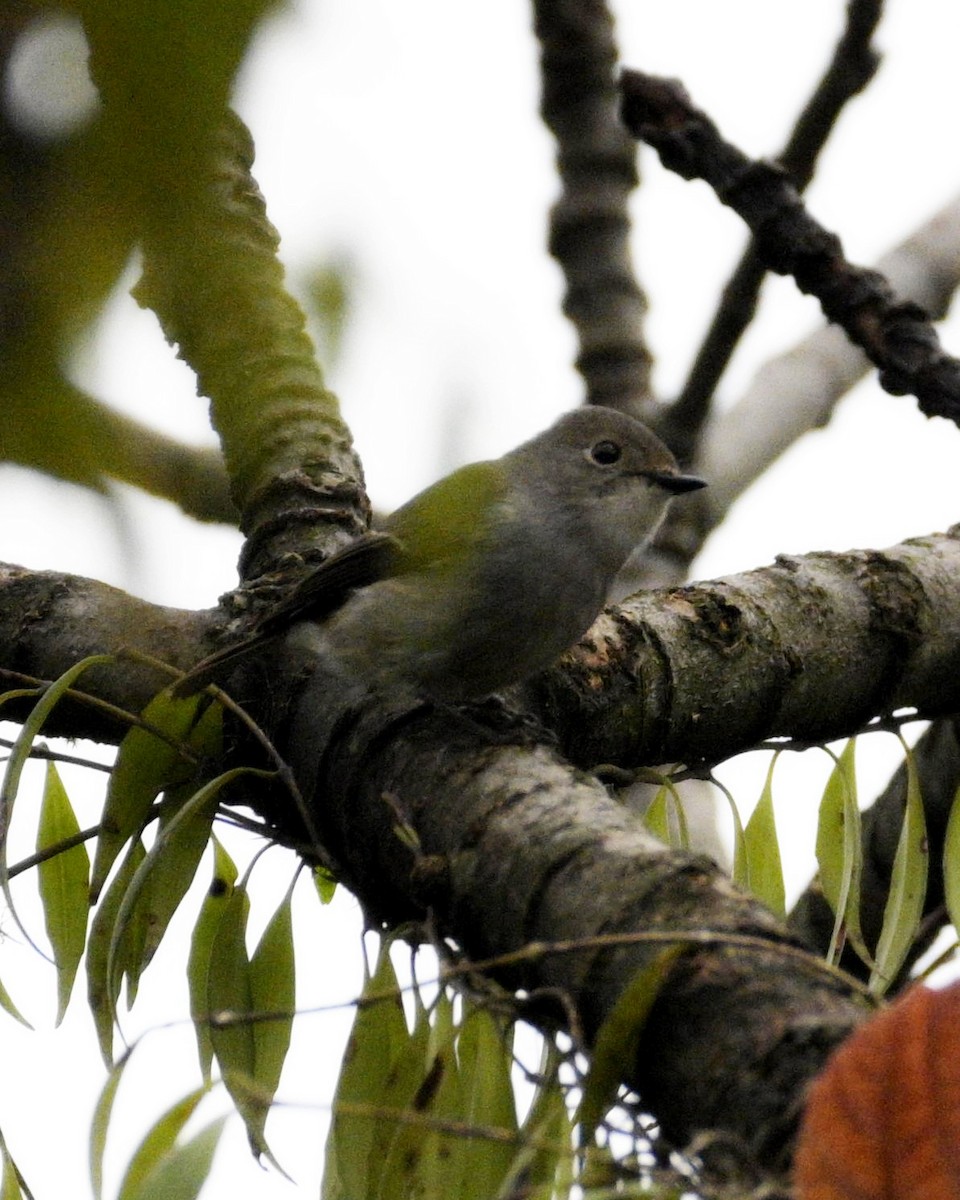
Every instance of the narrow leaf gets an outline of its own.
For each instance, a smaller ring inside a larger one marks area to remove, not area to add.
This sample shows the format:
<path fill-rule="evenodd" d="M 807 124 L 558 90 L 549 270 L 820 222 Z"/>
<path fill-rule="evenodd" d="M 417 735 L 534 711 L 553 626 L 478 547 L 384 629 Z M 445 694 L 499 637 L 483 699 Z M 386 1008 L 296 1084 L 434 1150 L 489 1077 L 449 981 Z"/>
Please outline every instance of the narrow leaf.
<path fill-rule="evenodd" d="M 593 1049 L 592 1061 L 577 1116 L 580 1127 L 580 1142 L 583 1146 L 591 1140 L 606 1111 L 614 1104 L 622 1078 L 625 1064 L 634 1060 L 648 1014 L 677 957 L 683 952 L 683 945 L 670 946 L 655 956 L 648 966 L 638 972 L 619 998 L 598 1032 Z"/>
<path fill-rule="evenodd" d="M 23 1016 L 13 1001 L 4 985 L 0 981 L 0 1007 L 28 1029 L 34 1028 Z"/>
<path fill-rule="evenodd" d="M 134 726 L 122 741 L 109 785 L 103 811 L 91 882 L 91 901 L 95 902 L 124 843 L 140 831 L 149 817 L 154 801 L 161 791 L 192 778 L 196 770 L 196 761 L 187 750 L 200 755 L 211 736 L 209 724 L 220 719 L 219 706 L 211 705 L 198 714 L 201 703 L 210 703 L 201 695 L 176 700 L 168 692 L 161 692 L 150 701 L 141 717 L 151 728 Z"/>
<path fill-rule="evenodd" d="M 15 922 L 30 944 L 36 948 L 34 942 L 22 924 L 12 900 L 7 859 L 7 842 L 14 804 L 23 768 L 29 756 L 34 741 L 50 713 L 66 692 L 88 668 L 114 661 L 111 655 L 93 655 L 77 663 L 45 689 L 23 725 L 10 751 L 0 790 L 0 890 Z"/>
<path fill-rule="evenodd" d="M 253 774 L 262 777 L 266 772 L 240 767 L 223 773 L 200 788 L 167 820 L 146 857 L 137 869 L 124 894 L 116 920 L 108 954 L 108 974 L 114 995 L 118 991 L 120 974 L 126 972 L 133 990 L 142 971 L 149 961 L 172 915 L 193 879 L 215 815 L 220 791 L 238 777 Z"/>
<path fill-rule="evenodd" d="M 125 1069 L 131 1055 L 131 1051 L 127 1051 L 109 1073 L 96 1105 L 91 1126 L 89 1151 L 90 1175 L 94 1200 L 102 1200 L 103 1192 L 103 1163 L 107 1132 L 117 1091 Z"/>
<path fill-rule="evenodd" d="M 3 1164 L 2 1183 L 0 1183 L 0 1200 L 23 1200 L 24 1193 L 21 1188 L 19 1175 L 13 1160 L 3 1153 Z"/>
<path fill-rule="evenodd" d="M 907 787 L 905 811 L 891 876 L 890 887 L 884 912 L 884 920 L 876 950 L 876 959 L 869 983 L 870 989 L 881 996 L 896 978 L 914 940 L 922 917 L 927 885 L 928 853 L 924 813 L 915 760 L 911 750 L 906 751 Z"/>
<path fill-rule="evenodd" d="M 261 1018 L 253 1026 L 255 1053 L 254 1081 L 269 1105 L 276 1092 L 290 1043 L 295 1005 L 295 965 L 290 893 L 289 892 L 267 926 L 251 959 L 250 978 L 253 1013 Z"/>
<path fill-rule="evenodd" d="M 38 883 L 47 933 L 53 951 L 58 979 L 58 1004 L 56 1024 L 60 1025 L 66 1010 L 85 945 L 88 911 L 89 856 L 84 846 L 79 844 L 38 864 Z M 79 833 L 79 825 L 55 764 L 48 761 L 37 838 L 37 850 L 42 851 L 62 843 Z"/>
<path fill-rule="evenodd" d="M 227 1118 L 223 1116 L 210 1123 L 185 1144 L 176 1147 L 165 1156 L 136 1192 L 121 1196 L 117 1200 L 195 1200 L 208 1179 L 214 1156 Z"/>
<path fill-rule="evenodd" d="M 819 810 L 816 851 L 820 875 L 820 885 L 835 914 L 835 925 L 827 958 L 834 962 L 842 948 L 842 938 L 846 936 L 865 962 L 871 960 L 861 934 L 859 912 L 862 859 L 860 814 L 857 799 L 855 764 L 855 740 L 850 738 L 835 764 L 824 791 Z"/>
<path fill-rule="evenodd" d="M 155 1123 L 143 1138 L 127 1168 L 118 1195 L 118 1200 L 127 1200 L 140 1194 L 144 1183 L 173 1149 L 178 1136 L 206 1093 L 206 1087 L 200 1087 L 171 1106 Z"/>
<path fill-rule="evenodd" d="M 650 832 L 661 841 L 676 849 L 687 849 L 689 845 L 689 832 L 683 807 L 675 788 L 664 783 L 657 791 L 644 815 L 644 822 Z"/>
<path fill-rule="evenodd" d="M 398 1062 L 411 1037 L 403 1010 L 398 983 L 390 957 L 390 939 L 381 940 L 376 968 L 366 979 L 340 1072 L 333 1104 L 333 1115 L 328 1137 L 322 1193 L 323 1200 L 363 1200 L 376 1194 L 374 1181 L 381 1163 L 374 1160 L 378 1139 L 386 1134 L 380 1121 L 348 1111 L 351 1104 L 382 1105 L 388 1084 L 395 1074 Z"/>
<path fill-rule="evenodd" d="M 111 980 L 108 972 L 110 947 L 114 938 L 119 912 L 126 890 L 146 855 L 142 842 L 138 840 L 129 849 L 120 868 L 106 892 L 102 897 L 93 918 L 87 943 L 86 970 L 88 986 L 88 1001 L 97 1031 L 101 1053 L 108 1068 L 113 1064 L 113 1036 L 119 980 Z"/>
<path fill-rule="evenodd" d="M 780 852 L 776 828 L 772 792 L 772 781 L 776 758 L 774 754 L 770 764 L 760 799 L 751 816 L 744 831 L 744 836 L 748 886 L 755 896 L 759 899 L 779 917 L 784 920 L 786 913 L 784 883 Z"/>
<path fill-rule="evenodd" d="M 955 929 L 960 930 L 960 789 L 958 789 L 953 801 L 946 829 L 943 856 L 943 867 L 945 900 L 950 919 Z"/>
<path fill-rule="evenodd" d="M 237 868 L 229 854 L 214 835 L 212 839 L 214 850 L 213 877 L 193 932 L 187 970 L 191 1016 L 194 1022 L 201 1072 L 206 1083 L 210 1080 L 213 1051 L 209 1025 L 208 977 L 214 941 L 220 922 L 237 878 Z"/>
<path fill-rule="evenodd" d="M 512 1058 L 510 1048 L 500 1024 L 486 1008 L 470 1007 L 460 1029 L 457 1046 L 460 1065 L 461 1118 L 467 1125 L 497 1128 L 514 1135 L 519 1131 L 511 1076 Z M 510 1143 L 461 1137 L 456 1144 L 457 1168 L 449 1194 L 464 1200 L 488 1200 L 493 1187 L 498 1187 L 510 1169 L 516 1153 L 516 1146 Z"/>

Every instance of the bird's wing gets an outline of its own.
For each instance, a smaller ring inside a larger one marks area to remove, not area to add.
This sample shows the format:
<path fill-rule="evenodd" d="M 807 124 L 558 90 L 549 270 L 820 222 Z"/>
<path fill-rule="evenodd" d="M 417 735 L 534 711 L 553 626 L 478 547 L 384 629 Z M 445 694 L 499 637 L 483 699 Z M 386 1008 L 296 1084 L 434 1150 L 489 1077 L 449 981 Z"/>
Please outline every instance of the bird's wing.
<path fill-rule="evenodd" d="M 401 574 L 462 563 L 466 555 L 483 543 L 488 525 L 497 505 L 503 501 L 505 491 L 503 473 L 495 463 L 479 462 L 460 468 L 416 496 L 391 515 L 385 523 L 385 529 L 399 540 L 401 548 L 390 574 Z"/>
<path fill-rule="evenodd" d="M 301 580 L 285 597 L 267 611 L 255 627 L 256 634 L 269 635 L 283 630 L 302 617 L 322 621 L 344 603 L 351 591 L 397 573 L 404 549 L 396 537 L 388 533 L 372 531 L 363 535 L 343 549 L 326 559 Z"/>

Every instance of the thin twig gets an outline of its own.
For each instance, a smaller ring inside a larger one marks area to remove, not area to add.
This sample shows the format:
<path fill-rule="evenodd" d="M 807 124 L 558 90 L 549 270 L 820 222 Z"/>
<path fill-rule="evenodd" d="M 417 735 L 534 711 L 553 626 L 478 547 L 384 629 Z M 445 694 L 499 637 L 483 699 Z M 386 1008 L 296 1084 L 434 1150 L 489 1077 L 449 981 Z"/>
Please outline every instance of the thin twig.
<path fill-rule="evenodd" d="M 849 0 L 845 27 L 827 70 L 797 120 L 787 144 L 777 158 L 801 194 L 811 180 L 819 156 L 844 106 L 872 80 L 881 59 L 870 43 L 882 13 L 883 0 Z M 752 239 L 722 291 L 722 299 L 677 400 L 670 410 L 669 423 L 686 442 L 693 442 L 708 413 L 713 395 L 735 349 L 754 315 L 766 268 Z"/>

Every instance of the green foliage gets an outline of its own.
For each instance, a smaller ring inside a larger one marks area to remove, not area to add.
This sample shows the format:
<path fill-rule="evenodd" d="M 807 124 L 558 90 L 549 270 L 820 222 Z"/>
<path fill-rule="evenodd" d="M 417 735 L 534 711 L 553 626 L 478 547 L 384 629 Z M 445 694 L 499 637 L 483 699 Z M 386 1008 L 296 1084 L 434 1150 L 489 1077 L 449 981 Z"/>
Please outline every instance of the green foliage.
<path fill-rule="evenodd" d="M 861 845 L 861 826 L 857 795 L 855 764 L 855 741 L 851 738 L 836 761 L 820 802 L 816 847 L 821 887 L 836 916 L 835 924 L 828 955 L 828 961 L 837 961 L 845 936 L 867 962 L 870 957 L 861 934 L 859 909 L 862 854 Z"/>
<path fill-rule="evenodd" d="M 325 1160 L 322 1200 L 399 1200 L 454 1196 L 477 1200 L 508 1194 L 507 1187 L 552 1181 L 558 1155 L 572 1155 L 562 1096 L 554 1089 L 551 1102 L 538 1098 L 523 1128 L 518 1125 L 511 1079 L 510 1039 L 501 1023 L 488 1010 L 463 1003 L 463 1017 L 458 1023 L 453 999 L 444 991 L 429 1008 L 415 991 L 414 1025 L 408 1028 L 390 955 L 390 941 L 383 941 L 374 973 L 367 976 L 337 1088 Z M 548 1140 L 562 1125 L 566 1138 L 549 1147 Z M 539 1152 L 530 1145 L 531 1130 L 537 1131 Z"/>
<path fill-rule="evenodd" d="M 89 857 L 84 845 L 78 844 L 38 864 L 39 893 L 42 902 L 47 932 L 53 950 L 58 979 L 58 1005 L 56 1023 L 60 1023 L 66 1011 L 78 967 L 85 947 L 88 911 Z M 47 764 L 46 781 L 38 826 L 37 849 L 43 851 L 71 841 L 80 833 L 79 825 L 55 764 Z"/>
<path fill-rule="evenodd" d="M 644 815 L 644 822 L 649 831 L 667 845 L 677 849 L 687 849 L 689 845 L 689 833 L 682 801 L 675 786 L 666 780 L 659 788 L 649 805 Z"/>
<path fill-rule="evenodd" d="M 753 812 L 744 831 L 744 856 L 747 884 L 750 890 L 780 918 L 784 919 L 786 915 L 784 884 L 782 866 L 774 815 L 772 787 L 773 774 L 777 759 L 774 754 L 769 767 L 760 799 Z"/>
<path fill-rule="evenodd" d="M 960 789 L 958 789 L 952 804 L 946 831 L 943 858 L 943 867 L 945 900 L 950 919 L 956 930 L 960 930 Z"/>
<path fill-rule="evenodd" d="M 650 964 L 638 973 L 620 997 L 598 1032 L 593 1049 L 591 1068 L 584 1087 L 583 1096 L 577 1117 L 581 1130 L 581 1141 L 585 1144 L 592 1138 L 604 1115 L 614 1105 L 626 1065 L 635 1061 L 641 1035 L 651 1008 L 676 959 L 685 947 L 677 944 L 658 953 Z"/>
<path fill-rule="evenodd" d="M 905 811 L 893 867 L 881 931 L 876 948 L 875 963 L 870 979 L 870 989 L 881 996 L 895 980 L 915 939 L 920 924 L 927 887 L 928 853 L 924 812 L 914 756 L 904 743 L 907 783 Z"/>

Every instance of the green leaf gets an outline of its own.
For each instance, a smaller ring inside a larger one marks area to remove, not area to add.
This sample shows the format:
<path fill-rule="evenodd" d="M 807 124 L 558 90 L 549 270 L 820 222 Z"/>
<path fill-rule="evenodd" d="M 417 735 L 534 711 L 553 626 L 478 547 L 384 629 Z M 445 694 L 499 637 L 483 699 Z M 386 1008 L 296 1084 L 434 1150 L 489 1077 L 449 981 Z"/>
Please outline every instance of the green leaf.
<path fill-rule="evenodd" d="M 882 995 L 894 981 L 907 956 L 920 924 L 926 893 L 929 858 L 923 805 L 913 752 L 906 748 L 907 789 L 905 811 L 893 867 L 882 927 L 876 950 L 875 963 L 868 986 L 875 994 Z"/>
<path fill-rule="evenodd" d="M 457 1044 L 460 1072 L 461 1105 L 458 1118 L 468 1125 L 502 1129 L 506 1134 L 517 1135 L 518 1126 L 511 1075 L 512 1057 L 504 1030 L 487 1009 L 471 1006 L 461 1026 Z M 469 1138 L 458 1138 L 452 1145 L 456 1158 L 456 1171 L 447 1194 L 463 1200 L 488 1200 L 492 1187 L 500 1185 L 510 1169 L 516 1154 L 515 1143 Z"/>
<path fill-rule="evenodd" d="M 323 1200 L 365 1200 L 376 1195 L 375 1182 L 382 1164 L 377 1155 L 379 1142 L 385 1135 L 382 1121 L 350 1110 L 353 1105 L 384 1105 L 387 1085 L 395 1075 L 401 1056 L 411 1040 L 390 955 L 391 939 L 382 939 L 375 971 L 366 979 L 340 1072 L 334 1099 L 332 1120 L 328 1136 L 322 1192 Z"/>
<path fill-rule="evenodd" d="M 656 955 L 648 966 L 639 971 L 619 998 L 598 1032 L 593 1049 L 592 1060 L 577 1115 L 577 1122 L 580 1126 L 580 1145 L 585 1145 L 591 1140 L 606 1111 L 614 1104 L 623 1076 L 625 1064 L 632 1062 L 636 1055 L 642 1031 L 651 1008 L 676 959 L 685 950 L 682 944 L 667 948 Z"/>
<path fill-rule="evenodd" d="M 124 894 L 116 920 L 109 950 L 108 971 L 112 990 L 118 991 L 120 974 L 126 972 L 132 1000 L 140 974 L 152 957 L 169 921 L 193 879 L 209 837 L 222 789 L 241 776 L 254 774 L 261 778 L 269 773 L 239 766 L 223 773 L 203 786 L 166 819 L 146 857 L 137 869 Z"/>
<path fill-rule="evenodd" d="M 953 801 L 946 829 L 943 856 L 943 867 L 945 900 L 948 913 L 954 928 L 960 930 L 960 789 L 958 789 Z"/>
<path fill-rule="evenodd" d="M 113 1031 L 116 1015 L 116 1003 L 119 991 L 119 979 L 113 980 L 109 975 L 110 948 L 114 938 L 121 904 L 132 879 L 147 855 L 143 845 L 139 840 L 130 847 L 117 874 L 101 899 L 93 918 L 87 943 L 86 970 L 88 985 L 88 1001 L 97 1031 L 101 1053 L 108 1068 L 113 1065 Z"/>
<path fill-rule="evenodd" d="M 842 940 L 845 935 L 866 963 L 871 960 L 861 934 L 859 909 L 862 860 L 860 815 L 857 800 L 855 761 L 855 739 L 850 739 L 835 764 L 827 783 L 820 803 L 816 846 L 820 883 L 823 893 L 835 914 L 835 923 L 827 958 L 835 962 L 842 948 Z"/>
<path fill-rule="evenodd" d="M 568 1195 L 572 1188 L 572 1174 L 574 1155 L 573 1128 L 564 1093 L 559 1081 L 559 1056 L 554 1045 L 548 1043 L 542 1060 L 537 1090 L 520 1135 L 520 1146 L 497 1194 L 496 1200 L 507 1200 L 521 1192 L 521 1185 L 530 1191 L 531 1196 L 549 1198 Z M 565 1186 L 560 1186 L 558 1176 L 562 1166 L 570 1178 Z"/>
<path fill-rule="evenodd" d="M 79 844 L 38 864 L 38 883 L 47 933 L 52 947 L 58 976 L 58 1006 L 56 1024 L 60 1025 L 66 1010 L 85 945 L 88 911 L 89 856 L 84 846 Z M 62 843 L 80 833 L 80 828 L 55 764 L 48 761 L 37 838 L 37 850 L 42 851 Z"/>
<path fill-rule="evenodd" d="M 260 1019 L 254 1024 L 255 1064 L 254 1081 L 269 1105 L 276 1092 L 290 1043 L 295 1005 L 295 963 L 290 892 L 288 893 L 264 931 L 250 962 L 250 976 L 253 1012 L 259 1017 L 270 1016 L 269 1020 Z"/>
<path fill-rule="evenodd" d="M 32 1029 L 32 1025 L 25 1019 L 13 1001 L 4 985 L 0 981 L 0 1007 L 4 1010 L 27 1028 Z"/>
<path fill-rule="evenodd" d="M 118 1200 L 195 1200 L 208 1179 L 214 1155 L 227 1117 L 223 1116 L 210 1123 L 183 1145 L 176 1146 L 161 1159 L 156 1168 L 143 1182 L 141 1187 L 128 1195 L 122 1193 Z"/>
<path fill-rule="evenodd" d="M 23 1200 L 23 1192 L 20 1185 L 20 1179 L 18 1171 L 12 1159 L 3 1153 L 3 1162 L 2 1183 L 0 1183 L 0 1200 Z"/>
<path fill-rule="evenodd" d="M 234 888 L 238 872 L 233 860 L 215 836 L 213 836 L 214 856 L 213 877 L 193 932 L 187 970 L 191 1016 L 194 1022 L 201 1071 L 205 1082 L 210 1080 L 213 1051 L 209 1022 L 208 977 L 214 942 L 221 919 Z"/>
<path fill-rule="evenodd" d="M 198 695 L 176 700 L 166 691 L 155 696 L 143 711 L 142 718 L 151 728 L 134 726 L 122 741 L 110 780 L 102 816 L 91 882 L 91 902 L 96 902 L 112 866 L 125 842 L 142 831 L 150 815 L 156 797 L 163 791 L 193 778 L 197 772 L 196 757 L 211 749 L 211 739 L 216 739 L 221 717 L 219 706 L 211 705 L 206 697 Z M 198 712 L 203 703 L 210 706 Z"/>
<path fill-rule="evenodd" d="M 422 1009 L 412 1035 L 384 1092 L 382 1103 L 387 1114 L 394 1112 L 410 1118 L 396 1120 L 392 1127 L 388 1114 L 382 1128 L 383 1159 L 376 1192 L 378 1200 L 407 1200 L 411 1196 L 454 1196 L 447 1177 L 447 1164 L 456 1161 L 457 1145 L 448 1133 L 434 1127 L 429 1118 L 457 1119 L 459 1115 L 459 1082 L 455 1048 L 456 1028 L 453 1021 L 452 1001 L 446 992 L 441 992 L 434 1008 L 432 1024 L 426 1010 Z"/>
<path fill-rule="evenodd" d="M 128 1050 L 110 1071 L 97 1101 L 91 1126 L 89 1152 L 90 1176 L 94 1200 L 102 1200 L 103 1190 L 103 1163 L 107 1132 L 117 1091 L 127 1064 L 131 1056 L 132 1050 Z"/>
<path fill-rule="evenodd" d="M 772 791 L 772 778 L 777 758 L 775 754 L 769 767 L 761 797 L 748 822 L 744 834 L 745 854 L 749 889 L 778 917 L 785 919 L 786 913 L 784 883 L 780 853 L 775 821 Z"/>
<path fill-rule="evenodd" d="M 687 849 L 689 845 L 689 831 L 683 806 L 675 787 L 665 783 L 657 791 L 644 815 L 644 822 L 648 830 L 657 838 L 675 849 Z"/>
<path fill-rule="evenodd" d="M 170 1107 L 155 1123 L 141 1141 L 125 1172 L 117 1200 L 128 1200 L 141 1194 L 146 1181 L 161 1165 L 164 1159 L 173 1150 L 178 1136 L 208 1090 L 205 1086 L 195 1090 Z"/>
<path fill-rule="evenodd" d="M 7 859 L 7 842 L 14 804 L 23 768 L 29 756 L 34 741 L 50 713 L 63 696 L 86 670 L 93 666 L 109 664 L 114 661 L 112 655 L 94 655 L 80 661 L 45 688 L 21 729 L 10 751 L 0 791 L 0 890 L 15 922 L 30 944 L 36 948 L 34 942 L 22 924 L 12 899 Z"/>
<path fill-rule="evenodd" d="M 338 881 L 327 868 L 320 866 L 314 866 L 310 872 L 321 904 L 326 905 L 331 902 L 336 891 Z"/>

